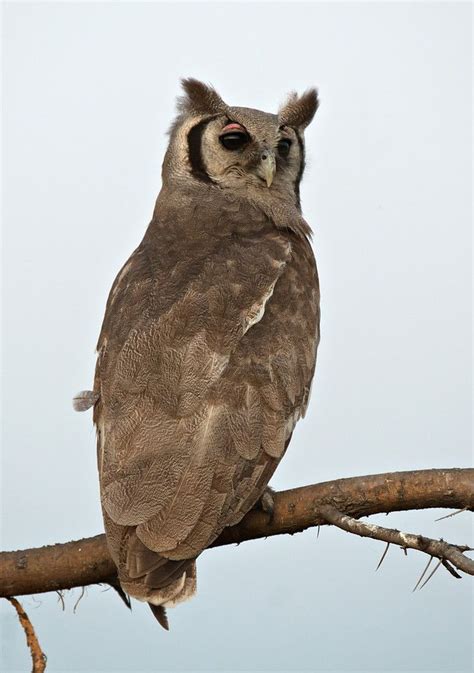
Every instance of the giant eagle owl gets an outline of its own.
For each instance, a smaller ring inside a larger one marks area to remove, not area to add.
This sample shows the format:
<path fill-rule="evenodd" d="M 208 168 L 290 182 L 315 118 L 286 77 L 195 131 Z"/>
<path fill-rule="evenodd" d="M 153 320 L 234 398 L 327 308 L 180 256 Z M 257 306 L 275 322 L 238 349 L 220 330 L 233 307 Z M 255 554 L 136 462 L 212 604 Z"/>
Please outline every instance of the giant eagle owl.
<path fill-rule="evenodd" d="M 119 273 L 111 289 L 97 348 L 98 354 L 93 392 L 80 394 L 76 400 L 78 410 L 94 405 L 101 500 L 108 546 L 124 592 L 149 604 L 160 623 L 168 629 L 165 609 L 191 597 L 196 592 L 196 559 L 226 527 L 238 523 L 261 499 L 270 507 L 267 485 L 286 450 L 296 423 L 306 412 L 319 339 L 319 290 L 317 270 L 309 239 L 311 231 L 301 214 L 300 183 L 305 165 L 304 132 L 319 106 L 315 89 L 291 95 L 276 115 L 249 108 L 228 106 L 213 88 L 193 79 L 185 79 L 163 164 L 161 189 L 150 224 L 143 239 Z"/>

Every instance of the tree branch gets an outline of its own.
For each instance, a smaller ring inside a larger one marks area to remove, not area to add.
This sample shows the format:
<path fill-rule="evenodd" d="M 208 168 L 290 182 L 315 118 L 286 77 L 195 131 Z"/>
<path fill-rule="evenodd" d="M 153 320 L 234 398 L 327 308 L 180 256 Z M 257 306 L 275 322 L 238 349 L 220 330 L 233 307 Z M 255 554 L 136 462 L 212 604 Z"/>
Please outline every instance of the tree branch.
<path fill-rule="evenodd" d="M 44 673 L 46 666 L 46 658 L 40 646 L 32 624 L 27 614 L 17 599 L 10 597 L 6 599 L 12 604 L 16 611 L 21 625 L 23 628 L 25 633 L 27 644 L 30 650 L 32 661 L 32 673 Z"/>
<path fill-rule="evenodd" d="M 474 575 L 474 561 L 463 554 L 474 549 L 465 545 L 454 545 L 441 540 L 436 540 L 419 535 L 410 534 L 368 523 L 362 522 L 348 516 L 331 506 L 323 506 L 320 510 L 320 514 L 325 518 L 327 522 L 336 526 L 343 530 L 360 536 L 379 540 L 398 545 L 405 549 L 410 548 L 427 554 L 431 557 L 435 557 L 442 561 L 449 561 L 456 568 L 466 573 Z M 447 569 L 453 574 L 452 568 Z M 461 577 L 454 572 L 455 577 Z"/>
<path fill-rule="evenodd" d="M 431 508 L 474 509 L 474 469 L 461 469 L 440 469 L 390 473 L 341 479 L 289 490 L 275 494 L 275 508 L 272 520 L 262 511 L 252 510 L 234 527 L 225 529 L 211 547 L 287 533 L 293 534 L 328 522 L 320 513 L 321 508 L 328 505 L 356 519 L 365 516 L 396 511 Z M 91 538 L 34 549 L 0 553 L 0 597 L 54 591 L 96 583 L 114 581 L 115 567 L 108 553 L 104 534 Z"/>

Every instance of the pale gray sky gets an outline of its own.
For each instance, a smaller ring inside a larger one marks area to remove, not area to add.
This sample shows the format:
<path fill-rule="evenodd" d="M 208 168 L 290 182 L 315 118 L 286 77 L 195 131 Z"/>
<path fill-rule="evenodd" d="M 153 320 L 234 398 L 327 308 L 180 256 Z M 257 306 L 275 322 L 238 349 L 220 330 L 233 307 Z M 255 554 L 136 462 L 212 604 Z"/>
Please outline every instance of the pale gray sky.
<path fill-rule="evenodd" d="M 3 224 L 3 363 L 2 548 L 12 549 L 76 539 L 102 531 L 92 418 L 72 412 L 71 395 L 92 384 L 95 345 L 108 291 L 117 270 L 143 236 L 160 184 L 160 167 L 181 76 L 193 76 L 212 83 L 229 103 L 274 111 L 289 90 L 318 85 L 322 104 L 307 134 L 308 167 L 302 190 L 303 210 L 312 227 L 322 286 L 322 339 L 311 405 L 272 484 L 278 489 L 358 474 L 408 469 L 471 465 L 471 6 L 467 3 L 88 3 L 9 3 L 4 3 Z M 426 559 L 392 549 L 379 573 L 373 572 L 384 545 L 325 528 L 317 539 L 315 531 L 206 552 L 198 563 L 198 597 L 170 613 L 171 633 L 160 630 L 146 607 L 136 603 L 131 615 L 112 592 L 91 587 L 73 615 L 78 590 L 67 596 L 64 614 L 54 594 L 24 599 L 48 657 L 48 671 L 346 671 L 453 671 L 468 673 L 472 664 L 473 591 L 470 578 L 456 580 L 441 570 L 421 593 L 410 593 Z M 372 518 L 408 530 L 464 543 L 473 541 L 472 518 L 468 513 L 435 524 L 439 512 L 429 511 Z M 1 671 L 29 671 L 30 664 L 22 632 L 10 606 L 1 603 Z"/>

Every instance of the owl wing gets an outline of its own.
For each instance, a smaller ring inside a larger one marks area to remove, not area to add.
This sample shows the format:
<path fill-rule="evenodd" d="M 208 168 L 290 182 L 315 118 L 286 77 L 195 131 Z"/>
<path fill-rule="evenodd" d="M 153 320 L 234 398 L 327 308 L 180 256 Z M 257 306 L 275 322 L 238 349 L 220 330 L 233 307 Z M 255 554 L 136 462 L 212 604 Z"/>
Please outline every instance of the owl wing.
<path fill-rule="evenodd" d="M 98 458 L 103 509 L 115 524 L 136 527 L 136 536 L 150 549 L 174 561 L 194 557 L 211 542 L 226 525 L 236 523 L 257 500 L 283 453 L 294 423 L 295 409 L 304 406 L 304 392 L 289 405 L 280 380 L 272 381 L 271 364 L 254 366 L 258 359 L 258 340 L 250 345 L 252 332 L 258 325 L 292 254 L 288 239 L 274 231 L 256 239 L 229 237 L 200 252 L 192 251 L 192 260 L 159 265 L 156 251 L 143 242 L 118 275 L 110 294 L 98 347 L 95 391 L 101 396 L 94 411 L 98 434 Z M 302 381 L 300 388 L 305 390 L 310 381 Z"/>

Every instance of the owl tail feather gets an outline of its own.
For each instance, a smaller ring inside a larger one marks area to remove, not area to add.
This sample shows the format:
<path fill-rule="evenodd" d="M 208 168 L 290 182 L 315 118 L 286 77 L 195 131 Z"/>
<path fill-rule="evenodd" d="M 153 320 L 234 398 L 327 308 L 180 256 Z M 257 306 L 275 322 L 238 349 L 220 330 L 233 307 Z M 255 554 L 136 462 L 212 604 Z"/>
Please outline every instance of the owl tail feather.
<path fill-rule="evenodd" d="M 153 605 L 152 603 L 148 603 L 149 606 L 153 614 L 159 623 L 165 630 L 169 631 L 169 623 L 167 615 L 166 610 L 162 605 Z"/>
<path fill-rule="evenodd" d="M 117 579 L 111 579 L 106 583 L 115 590 L 121 599 L 128 609 L 132 609 L 130 597 L 129 595 L 125 593 Z"/>
<path fill-rule="evenodd" d="M 156 619 L 164 629 L 169 630 L 169 625 L 166 610 L 192 597 L 196 591 L 196 565 L 193 559 L 180 562 L 171 561 L 161 558 L 162 565 L 140 577 L 134 578 L 125 575 L 123 569 L 119 576 L 122 590 L 134 598 L 147 603 Z"/>
<path fill-rule="evenodd" d="M 157 553 L 150 549 L 137 537 L 135 529 L 131 527 L 123 528 L 113 523 L 106 514 L 104 518 L 108 535 L 108 542 L 111 549 L 112 556 L 118 568 L 118 581 L 122 593 L 122 597 L 127 596 L 149 604 L 150 608 L 158 622 L 164 629 L 169 630 L 169 625 L 165 610 L 192 597 L 196 592 L 196 559 L 192 558 L 177 560 L 172 560 Z"/>

